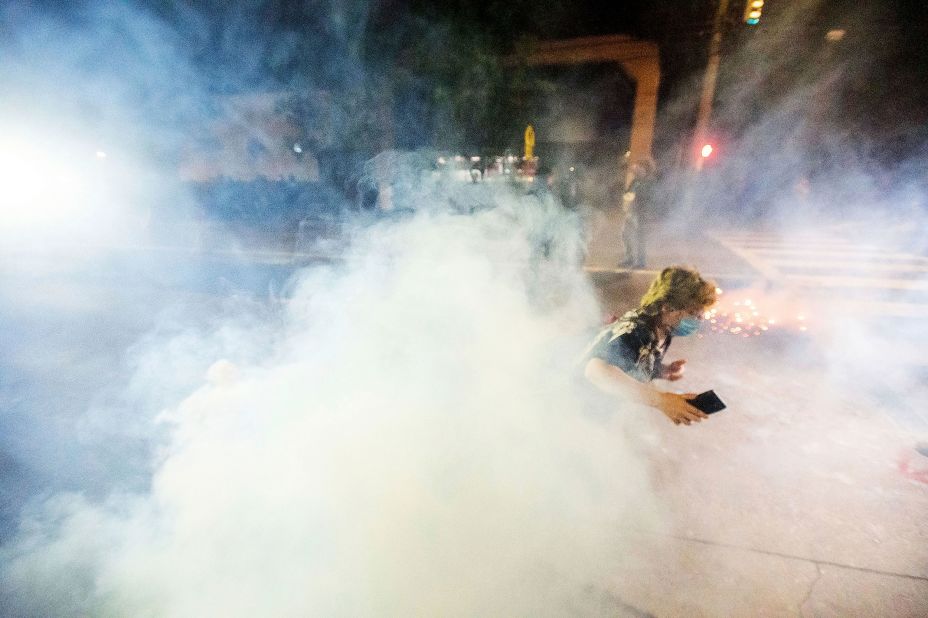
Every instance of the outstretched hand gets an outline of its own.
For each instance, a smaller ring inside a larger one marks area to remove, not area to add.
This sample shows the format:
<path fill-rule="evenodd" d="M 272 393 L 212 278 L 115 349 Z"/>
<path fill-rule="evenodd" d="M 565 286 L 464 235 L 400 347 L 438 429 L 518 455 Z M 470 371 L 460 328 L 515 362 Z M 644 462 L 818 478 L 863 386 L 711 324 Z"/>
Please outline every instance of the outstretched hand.
<path fill-rule="evenodd" d="M 689 425 L 694 422 L 698 422 L 708 417 L 708 415 L 691 405 L 687 400 L 694 398 L 697 394 L 689 393 L 685 394 L 667 393 L 661 393 L 659 409 L 675 424 L 681 424 Z"/>
<path fill-rule="evenodd" d="M 675 381 L 681 379 L 685 370 L 686 359 L 680 359 L 662 367 L 662 371 L 661 378 L 671 381 Z"/>

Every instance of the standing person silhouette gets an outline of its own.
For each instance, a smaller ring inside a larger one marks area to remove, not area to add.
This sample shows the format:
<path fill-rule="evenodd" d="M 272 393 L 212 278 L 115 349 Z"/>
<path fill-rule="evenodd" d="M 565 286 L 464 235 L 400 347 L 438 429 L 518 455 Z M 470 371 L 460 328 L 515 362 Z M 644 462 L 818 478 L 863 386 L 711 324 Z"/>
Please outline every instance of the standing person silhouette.
<path fill-rule="evenodd" d="M 645 249 L 646 241 L 642 221 L 646 214 L 652 207 L 655 166 L 650 160 L 640 160 L 632 165 L 632 171 L 633 177 L 623 196 L 623 205 L 624 215 L 622 236 L 624 247 L 624 259 L 619 266 L 627 268 L 645 268 Z"/>

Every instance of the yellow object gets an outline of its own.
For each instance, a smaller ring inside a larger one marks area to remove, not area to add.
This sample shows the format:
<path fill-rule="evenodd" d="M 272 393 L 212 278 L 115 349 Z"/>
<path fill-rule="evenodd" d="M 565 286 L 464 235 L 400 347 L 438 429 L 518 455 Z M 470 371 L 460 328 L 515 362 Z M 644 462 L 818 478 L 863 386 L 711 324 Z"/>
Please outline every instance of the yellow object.
<path fill-rule="evenodd" d="M 534 158 L 535 134 L 532 125 L 528 125 L 525 131 L 524 138 L 524 160 L 531 160 Z"/>

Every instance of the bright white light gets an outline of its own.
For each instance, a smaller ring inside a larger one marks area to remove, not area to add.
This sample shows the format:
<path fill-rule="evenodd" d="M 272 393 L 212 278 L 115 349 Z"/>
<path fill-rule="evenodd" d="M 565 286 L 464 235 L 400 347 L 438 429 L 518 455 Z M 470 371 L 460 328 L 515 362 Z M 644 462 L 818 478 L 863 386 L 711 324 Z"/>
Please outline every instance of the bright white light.
<path fill-rule="evenodd" d="M 56 143 L 47 143 L 15 137 L 4 137 L 0 143 L 0 194 L 6 208 L 1 224 L 5 227 L 20 227 L 31 222 L 50 222 L 57 214 L 73 210 L 82 199 L 86 191 L 86 177 L 79 169 L 79 159 L 67 157 Z"/>
<path fill-rule="evenodd" d="M 106 151 L 80 142 L 63 140 L 60 135 L 22 128 L 11 124 L 0 126 L 0 233 L 4 242 L 31 243 L 40 239 L 73 242 L 111 233 L 116 229 L 116 216 L 122 209 L 113 209 L 113 197 L 120 189 L 119 180 L 126 165 L 112 166 Z M 99 164 L 105 160 L 107 165 Z"/>
<path fill-rule="evenodd" d="M 703 158 L 705 158 L 709 157 L 712 153 L 714 149 L 711 144 L 706 144 L 702 147 L 701 152 L 701 154 Z"/>
<path fill-rule="evenodd" d="M 293 151 L 298 154 L 299 154 L 303 153 L 303 149 L 300 143 L 295 143 L 293 146 Z"/>
<path fill-rule="evenodd" d="M 445 157 L 441 156 L 439 156 L 437 160 L 438 164 L 441 165 L 445 165 L 447 161 Z"/>
<path fill-rule="evenodd" d="M 477 162 L 481 160 L 481 157 L 479 156 L 471 156 L 470 159 L 473 162 Z"/>

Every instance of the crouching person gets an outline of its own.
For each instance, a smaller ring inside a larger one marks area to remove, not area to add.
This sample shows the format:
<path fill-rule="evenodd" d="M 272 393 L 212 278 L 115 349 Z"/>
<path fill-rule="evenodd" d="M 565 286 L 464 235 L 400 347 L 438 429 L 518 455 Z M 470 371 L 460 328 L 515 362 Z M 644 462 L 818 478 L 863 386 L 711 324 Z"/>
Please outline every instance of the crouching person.
<path fill-rule="evenodd" d="M 702 278 L 698 272 L 692 269 L 674 266 L 665 268 L 651 284 L 637 309 L 628 312 L 599 333 L 587 352 L 584 373 L 587 379 L 601 391 L 620 398 L 632 397 L 644 404 L 658 409 L 674 423 L 689 425 L 708 416 L 688 403 L 696 395 L 671 393 L 658 390 L 650 383 L 656 379 L 675 381 L 682 377 L 686 361 L 681 359 L 666 364 L 662 361 L 674 336 L 687 336 L 697 331 L 705 311 L 716 302 L 716 285 Z"/>

